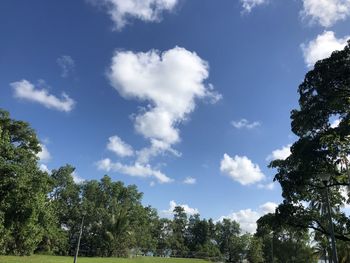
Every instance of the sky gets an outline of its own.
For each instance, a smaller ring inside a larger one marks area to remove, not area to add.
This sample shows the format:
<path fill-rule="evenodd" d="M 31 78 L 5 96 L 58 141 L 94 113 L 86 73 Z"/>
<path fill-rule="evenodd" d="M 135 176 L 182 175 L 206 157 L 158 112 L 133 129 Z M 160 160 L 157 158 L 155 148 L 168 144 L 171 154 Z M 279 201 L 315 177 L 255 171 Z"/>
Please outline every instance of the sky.
<path fill-rule="evenodd" d="M 282 199 L 280 186 L 272 181 L 275 171 L 267 167 L 271 160 L 285 158 L 290 154 L 289 147 L 297 139 L 290 130 L 290 111 L 298 106 L 297 87 L 317 60 L 329 57 L 332 51 L 343 49 L 349 36 L 350 0 L 95 0 L 36 1 L 2 0 L 0 6 L 0 107 L 10 112 L 13 118 L 28 121 L 36 131 L 41 143 L 40 168 L 49 172 L 67 163 L 76 167 L 74 175 L 76 182 L 102 178 L 106 173 L 114 180 L 122 180 L 126 185 L 134 184 L 144 193 L 143 204 L 155 207 L 163 217 L 171 217 L 171 212 L 176 205 L 182 205 L 188 214 L 200 213 L 201 217 L 219 220 L 226 217 L 238 221 L 244 231 L 255 232 L 257 218 L 273 210 Z"/>

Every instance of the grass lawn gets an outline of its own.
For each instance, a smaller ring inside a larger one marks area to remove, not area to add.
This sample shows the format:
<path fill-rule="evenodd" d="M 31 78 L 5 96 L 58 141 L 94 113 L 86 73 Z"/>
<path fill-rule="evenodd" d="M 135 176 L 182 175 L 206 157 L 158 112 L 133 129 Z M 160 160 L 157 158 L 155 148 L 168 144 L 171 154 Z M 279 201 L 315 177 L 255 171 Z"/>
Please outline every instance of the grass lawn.
<path fill-rule="evenodd" d="M 169 258 L 147 257 L 140 257 L 131 259 L 117 258 L 87 258 L 79 257 L 76 263 L 137 263 L 152 263 L 150 262 L 159 263 L 163 262 L 168 263 L 208 263 L 208 261 L 201 260 L 197 259 L 191 259 Z M 28 257 L 6 256 L 0 256 L 0 263 L 59 263 L 73 263 L 73 257 L 46 256 L 42 255 L 34 255 Z"/>

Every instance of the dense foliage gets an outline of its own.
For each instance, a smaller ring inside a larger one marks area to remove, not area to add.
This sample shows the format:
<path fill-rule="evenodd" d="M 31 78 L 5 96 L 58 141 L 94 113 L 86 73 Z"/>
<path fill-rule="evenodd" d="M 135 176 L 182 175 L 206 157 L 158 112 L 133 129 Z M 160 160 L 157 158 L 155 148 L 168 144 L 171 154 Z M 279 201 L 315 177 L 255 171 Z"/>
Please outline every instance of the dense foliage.
<path fill-rule="evenodd" d="M 46 230 L 46 226 L 50 223 L 52 214 L 50 212 L 51 208 L 47 194 L 51 189 L 49 174 L 43 172 L 38 168 L 36 155 L 40 150 L 39 143 L 34 132 L 27 123 L 10 119 L 9 114 L 4 111 L 0 111 L 0 252 L 5 253 L 22 254 L 29 254 L 36 249 L 43 237 Z"/>
<path fill-rule="evenodd" d="M 37 154 L 41 151 L 40 144 L 35 133 L 27 123 L 11 119 L 8 112 L 0 110 L 0 254 L 15 255 L 29 255 L 35 253 L 59 255 L 73 255 L 77 245 L 77 240 L 81 223 L 84 218 L 84 225 L 80 249 L 80 255 L 105 257 L 116 256 L 145 255 L 187 257 L 211 259 L 217 261 L 236 262 L 245 258 L 250 258 L 250 262 L 263 262 L 260 240 L 247 234 L 242 235 L 239 224 L 228 219 L 214 223 L 212 219 L 201 219 L 199 214 L 188 216 L 181 206 L 175 207 L 172 219 L 160 218 L 156 210 L 151 207 L 141 205 L 142 195 L 134 184 L 127 186 L 120 182 L 114 182 L 106 175 L 100 181 L 94 180 L 77 183 L 73 180 L 74 167 L 66 165 L 48 173 L 40 170 Z"/>
<path fill-rule="evenodd" d="M 208 261 L 203 259 L 185 258 L 171 258 L 149 257 L 145 257 L 123 258 L 109 258 L 103 257 L 105 258 L 89 257 L 79 257 L 78 262 L 81 263 L 208 263 Z M 0 262 L 3 263 L 72 263 L 72 257 L 66 256 L 40 255 L 33 255 L 28 257 L 10 256 L 5 256 L 0 255 Z"/>
<path fill-rule="evenodd" d="M 329 201 L 332 208 L 331 212 L 335 230 L 335 236 L 338 241 L 337 248 L 340 262 L 349 262 L 349 255 L 348 250 L 350 239 L 350 219 L 341 209 L 345 203 L 349 203 L 350 160 L 350 40 L 344 50 L 336 51 L 328 58 L 317 62 L 312 70 L 307 73 L 304 80 L 299 87 L 299 109 L 292 110 L 291 117 L 292 130 L 299 139 L 291 146 L 291 155 L 284 160 L 275 160 L 269 165 L 278 170 L 274 180 L 279 182 L 282 188 L 283 203 L 276 209 L 275 224 L 301 233 L 311 229 L 314 233 L 314 237 L 317 244 L 318 253 L 323 257 L 330 254 L 329 238 L 331 234 L 326 206 L 326 186 L 329 190 Z M 328 182 L 323 179 L 323 175 L 327 175 L 331 178 Z"/>

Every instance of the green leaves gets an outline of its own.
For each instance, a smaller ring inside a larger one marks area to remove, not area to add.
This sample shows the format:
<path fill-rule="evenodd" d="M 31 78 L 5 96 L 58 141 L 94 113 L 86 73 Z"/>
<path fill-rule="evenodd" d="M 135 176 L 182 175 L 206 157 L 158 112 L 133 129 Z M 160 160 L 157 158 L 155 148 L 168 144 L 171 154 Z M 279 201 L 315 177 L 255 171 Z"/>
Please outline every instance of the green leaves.
<path fill-rule="evenodd" d="M 0 110 L 0 189 L 0 212 L 2 216 L 2 220 L 0 220 L 0 229 L 5 229 L 6 234 L 0 236 L 0 243 L 4 243 L 3 252 L 8 253 L 22 255 L 30 254 L 36 249 L 42 238 L 45 230 L 40 223 L 44 215 L 45 208 L 49 201 L 47 195 L 50 188 L 47 174 L 40 171 L 38 167 L 36 154 L 40 149 L 39 143 L 34 132 L 27 123 L 20 121 L 12 120 L 7 112 Z"/>
<path fill-rule="evenodd" d="M 306 74 L 304 81 L 300 85 L 298 91 L 300 96 L 299 101 L 300 109 L 294 109 L 291 113 L 291 121 L 292 130 L 299 138 L 291 148 L 291 155 L 285 160 L 277 160 L 270 163 L 270 167 L 278 169 L 275 178 L 281 185 L 284 202 L 278 207 L 276 216 L 282 219 L 280 223 L 285 225 L 289 224 L 303 228 L 310 228 L 328 235 L 328 229 L 317 206 L 308 204 L 324 203 L 324 187 L 320 178 L 320 174 L 330 174 L 330 200 L 332 207 L 341 207 L 344 201 L 340 194 L 341 186 L 347 186 L 349 182 L 350 168 L 349 164 L 350 148 L 350 40 L 343 51 L 336 51 L 328 58 L 317 62 L 314 68 Z M 347 226 L 350 225 L 350 219 L 336 209 L 333 216 L 336 224 L 337 237 L 344 240 L 350 239 L 348 235 L 349 231 Z"/>

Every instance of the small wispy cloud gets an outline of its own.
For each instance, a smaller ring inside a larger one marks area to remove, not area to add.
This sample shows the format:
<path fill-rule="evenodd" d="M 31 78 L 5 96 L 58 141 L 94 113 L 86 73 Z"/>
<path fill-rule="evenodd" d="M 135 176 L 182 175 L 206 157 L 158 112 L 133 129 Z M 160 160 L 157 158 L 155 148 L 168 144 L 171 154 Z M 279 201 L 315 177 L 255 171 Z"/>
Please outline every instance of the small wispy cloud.
<path fill-rule="evenodd" d="M 191 185 L 196 184 L 197 181 L 196 178 L 190 177 L 186 177 L 183 182 L 184 184 L 188 184 Z"/>
<path fill-rule="evenodd" d="M 269 183 L 262 184 L 264 183 L 262 183 L 257 185 L 258 188 L 261 189 L 269 190 L 273 190 L 275 186 L 275 183 L 273 182 Z"/>
<path fill-rule="evenodd" d="M 251 129 L 255 128 L 262 125 L 261 124 L 261 123 L 257 121 L 251 122 L 250 123 L 247 119 L 243 118 L 241 120 L 237 121 L 233 121 L 231 122 L 232 126 L 238 129 L 246 128 L 247 129 Z"/>
<path fill-rule="evenodd" d="M 156 169 L 153 169 L 149 164 L 145 164 L 135 163 L 131 165 L 121 164 L 123 163 L 117 162 L 113 162 L 108 158 L 100 160 L 96 164 L 98 169 L 103 171 L 110 172 L 108 171 L 119 172 L 130 176 L 137 177 L 144 177 L 142 178 L 150 177 L 158 180 L 159 183 L 170 183 L 174 180 L 170 178 L 160 171 Z"/>
<path fill-rule="evenodd" d="M 57 59 L 56 61 L 58 65 L 61 69 L 61 76 L 64 78 L 68 77 L 70 74 L 74 72 L 75 66 L 75 62 L 72 58 L 72 57 L 67 55 L 63 55 L 58 58 Z"/>
<path fill-rule="evenodd" d="M 105 8 L 110 16 L 115 25 L 115 30 L 121 30 L 129 23 L 130 19 L 138 19 L 147 22 L 157 22 L 161 21 L 163 11 L 172 11 L 180 0 L 117 0 L 86 0 L 95 5 L 99 5 Z"/>
<path fill-rule="evenodd" d="M 14 97 L 17 98 L 26 100 L 38 103 L 46 107 L 47 108 L 67 112 L 71 111 L 74 107 L 75 101 L 69 97 L 66 93 L 62 93 L 61 98 L 59 98 L 49 93 L 48 89 L 42 89 L 36 88 L 33 84 L 25 79 L 17 82 L 14 82 L 10 84 L 14 91 Z"/>
<path fill-rule="evenodd" d="M 133 156 L 134 154 L 133 148 L 128 144 L 124 142 L 121 138 L 116 135 L 115 136 L 111 136 L 107 145 L 107 149 L 113 152 L 117 155 L 121 157 Z"/>
<path fill-rule="evenodd" d="M 291 150 L 290 149 L 292 145 L 293 144 L 289 144 L 279 149 L 273 150 L 271 154 L 266 157 L 266 160 L 269 161 L 278 160 L 276 159 L 284 160 L 291 154 Z"/>
<path fill-rule="evenodd" d="M 252 9 L 260 5 L 265 4 L 269 1 L 265 0 L 240 0 L 241 4 L 242 4 L 243 12 L 245 13 L 249 13 L 253 10 Z"/>

